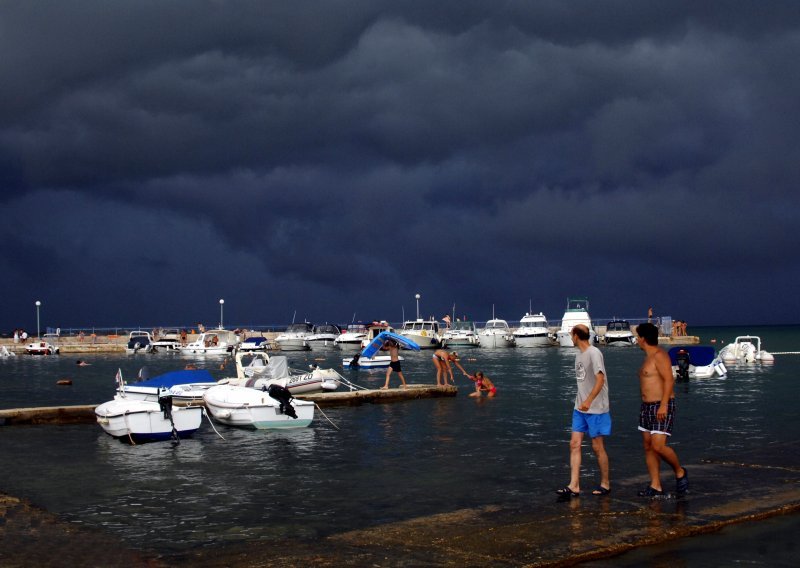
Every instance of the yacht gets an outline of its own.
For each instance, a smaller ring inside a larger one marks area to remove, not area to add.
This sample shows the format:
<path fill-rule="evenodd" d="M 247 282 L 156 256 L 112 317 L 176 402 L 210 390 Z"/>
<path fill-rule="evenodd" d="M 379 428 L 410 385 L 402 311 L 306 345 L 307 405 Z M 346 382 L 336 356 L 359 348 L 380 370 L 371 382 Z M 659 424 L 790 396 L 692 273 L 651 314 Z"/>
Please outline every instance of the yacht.
<path fill-rule="evenodd" d="M 520 327 L 513 331 L 515 342 L 517 347 L 544 347 L 553 345 L 553 340 L 549 330 L 548 321 L 542 312 L 536 314 L 526 313 L 520 321 Z"/>
<path fill-rule="evenodd" d="M 179 350 L 182 355 L 224 355 L 236 348 L 239 343 L 239 338 L 233 331 L 222 329 L 215 329 L 202 333 L 193 341 L 184 346 L 180 346 Z"/>
<path fill-rule="evenodd" d="M 589 301 L 587 297 L 570 297 L 567 301 L 567 307 L 562 319 L 562 324 L 556 335 L 558 343 L 561 347 L 573 347 L 571 331 L 574 326 L 580 324 L 586 325 L 590 331 L 590 343 L 596 342 L 596 334 L 592 326 L 591 319 L 589 313 Z"/>
<path fill-rule="evenodd" d="M 276 337 L 275 341 L 280 351 L 304 351 L 309 349 L 307 341 L 308 337 L 312 334 L 314 326 L 308 322 L 290 324 L 284 332 Z"/>
<path fill-rule="evenodd" d="M 509 348 L 515 346 L 515 340 L 506 320 L 500 319 L 490 319 L 486 324 L 478 333 L 480 347 L 485 348 Z"/>
<path fill-rule="evenodd" d="M 362 342 L 367 336 L 367 324 L 360 322 L 355 322 L 348 325 L 345 331 L 340 334 L 334 341 L 335 346 L 344 351 L 357 351 L 362 349 Z"/>
<path fill-rule="evenodd" d="M 446 329 L 442 335 L 442 347 L 447 348 L 455 348 L 476 347 L 480 347 L 477 330 L 474 322 L 470 321 L 462 321 L 456 320 L 450 328 Z"/>
<path fill-rule="evenodd" d="M 637 341 L 631 329 L 630 323 L 625 320 L 619 320 L 615 319 L 608 322 L 606 326 L 606 331 L 604 337 L 604 343 L 607 345 L 621 346 L 636 345 Z"/>
<path fill-rule="evenodd" d="M 314 351 L 329 350 L 336 348 L 335 340 L 341 335 L 341 329 L 336 324 L 326 324 L 314 326 L 312 334 L 307 337 L 306 342 L 309 348 Z"/>
<path fill-rule="evenodd" d="M 418 319 L 404 322 L 402 329 L 397 333 L 409 339 L 418 345 L 422 349 L 436 349 L 441 347 L 441 339 L 439 326 L 438 322 L 432 319 L 426 320 Z"/>

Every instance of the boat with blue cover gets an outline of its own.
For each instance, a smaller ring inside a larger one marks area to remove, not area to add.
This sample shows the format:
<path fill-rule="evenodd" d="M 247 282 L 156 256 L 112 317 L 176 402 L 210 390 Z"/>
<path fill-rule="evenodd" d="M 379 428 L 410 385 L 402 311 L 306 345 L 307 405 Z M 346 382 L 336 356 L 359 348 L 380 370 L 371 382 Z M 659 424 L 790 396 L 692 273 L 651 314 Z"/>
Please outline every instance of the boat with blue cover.
<path fill-rule="evenodd" d="M 685 380 L 689 378 L 710 378 L 715 377 L 722 378 L 726 377 L 727 369 L 714 348 L 709 346 L 698 346 L 678 346 L 671 348 L 668 352 L 672 366 L 673 372 L 676 378 Z"/>

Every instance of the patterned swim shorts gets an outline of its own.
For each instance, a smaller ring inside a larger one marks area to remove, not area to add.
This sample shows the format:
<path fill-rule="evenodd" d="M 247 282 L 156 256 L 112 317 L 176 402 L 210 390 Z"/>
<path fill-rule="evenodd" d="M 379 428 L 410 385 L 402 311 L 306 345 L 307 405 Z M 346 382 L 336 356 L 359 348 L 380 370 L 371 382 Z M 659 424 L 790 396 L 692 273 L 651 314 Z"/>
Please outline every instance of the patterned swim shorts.
<path fill-rule="evenodd" d="M 675 412 L 675 398 L 669 400 L 667 410 L 667 415 L 665 421 L 659 421 L 657 415 L 658 408 L 660 407 L 661 402 L 644 402 L 641 404 L 638 430 L 655 434 L 662 434 L 670 436 L 672 431 Z"/>

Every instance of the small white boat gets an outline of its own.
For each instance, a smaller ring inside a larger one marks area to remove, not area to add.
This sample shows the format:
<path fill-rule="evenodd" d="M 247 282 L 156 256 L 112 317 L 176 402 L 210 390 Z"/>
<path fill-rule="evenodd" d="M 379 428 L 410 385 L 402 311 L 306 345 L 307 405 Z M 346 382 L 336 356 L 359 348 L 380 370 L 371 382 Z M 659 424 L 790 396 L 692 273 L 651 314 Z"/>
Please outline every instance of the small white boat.
<path fill-rule="evenodd" d="M 308 350 L 307 338 L 312 334 L 313 328 L 313 324 L 307 322 L 290 324 L 284 332 L 276 337 L 275 341 L 280 351 L 301 351 Z"/>
<path fill-rule="evenodd" d="M 619 320 L 615 319 L 607 323 L 606 327 L 606 331 L 603 337 L 604 345 L 611 346 L 631 346 L 637 344 L 637 340 L 632 331 L 629 322 L 625 320 Z"/>
<path fill-rule="evenodd" d="M 129 384 L 123 382 L 118 387 L 118 394 L 132 400 L 142 400 L 156 403 L 166 390 L 168 395 L 173 396 L 173 405 L 180 406 L 203 404 L 202 396 L 205 390 L 218 384 L 209 371 L 202 369 L 194 370 L 181 370 L 169 372 L 149 379 Z"/>
<path fill-rule="evenodd" d="M 481 348 L 509 348 L 515 346 L 515 339 L 506 321 L 502 319 L 490 319 L 478 333 L 479 342 Z"/>
<path fill-rule="evenodd" d="M 325 351 L 335 349 L 336 345 L 335 341 L 342 333 L 340 328 L 336 324 L 327 324 L 315 325 L 311 334 L 307 337 L 306 342 L 309 348 L 313 351 Z"/>
<path fill-rule="evenodd" d="M 455 349 L 457 348 L 480 347 L 477 330 L 473 321 L 464 321 L 456 320 L 450 328 L 446 329 L 442 335 L 442 347 Z"/>
<path fill-rule="evenodd" d="M 172 397 L 164 393 L 157 402 L 133 399 L 117 394 L 115 398 L 96 407 L 95 412 L 97 422 L 106 433 L 121 440 L 136 443 L 184 438 L 190 436 L 200 427 L 203 410 L 203 406 L 174 406 Z M 119 390 L 124 386 L 121 371 L 118 371 L 116 378 Z"/>
<path fill-rule="evenodd" d="M 397 331 L 398 334 L 414 342 L 422 349 L 436 349 L 441 347 L 441 339 L 438 321 L 430 320 L 417 319 L 404 322 L 402 329 Z"/>
<path fill-rule="evenodd" d="M 307 427 L 313 419 L 315 406 L 314 402 L 293 399 L 287 390 L 277 385 L 272 385 L 265 391 L 235 385 L 218 385 L 208 389 L 204 395 L 204 400 L 211 416 L 217 421 L 227 425 L 248 428 L 261 429 Z"/>
<path fill-rule="evenodd" d="M 720 352 L 720 357 L 726 364 L 745 363 L 774 363 L 774 355 L 762 349 L 760 336 L 737 336 L 734 342 L 727 345 Z"/>
<path fill-rule="evenodd" d="M 349 324 L 344 332 L 341 333 L 335 340 L 335 346 L 344 351 L 360 351 L 362 348 L 362 342 L 367 336 L 367 324 L 361 322 Z"/>
<path fill-rule="evenodd" d="M 388 367 L 391 361 L 390 355 L 376 355 L 372 357 L 361 357 L 358 353 L 354 357 L 344 358 L 343 361 L 343 366 L 350 369 L 363 368 L 367 369 L 372 368 L 384 368 Z M 401 356 L 398 356 L 398 360 L 402 362 L 405 359 Z"/>
<path fill-rule="evenodd" d="M 237 374 L 235 378 L 223 378 L 217 383 L 259 389 L 263 390 L 274 384 L 287 388 L 292 395 L 321 391 L 334 391 L 340 386 L 340 375 L 333 369 L 322 369 L 317 367 L 305 372 L 289 368 L 287 358 L 283 356 L 274 355 L 270 357 L 265 353 L 253 353 L 249 354 L 240 352 L 235 355 L 235 361 Z M 246 365 L 242 364 L 245 356 L 252 356 L 251 361 Z"/>
<path fill-rule="evenodd" d="M 51 343 L 46 333 L 42 338 L 34 341 L 25 346 L 26 353 L 32 355 L 54 355 L 59 353 L 60 349 L 57 343 Z"/>
<path fill-rule="evenodd" d="M 12 357 L 17 356 L 15 355 L 17 354 L 12 351 L 8 350 L 8 349 L 5 345 L 1 345 L 3 346 L 0 346 L 0 358 Z"/>
<path fill-rule="evenodd" d="M 269 341 L 266 337 L 260 336 L 253 336 L 246 339 L 240 343 L 237 349 L 241 352 L 263 352 L 267 350 L 269 346 Z"/>
<path fill-rule="evenodd" d="M 594 344 L 596 341 L 596 333 L 593 328 L 589 312 L 589 302 L 587 297 L 572 297 L 567 299 L 567 307 L 562 319 L 561 328 L 557 331 L 556 336 L 559 346 L 564 347 L 575 347 L 572 341 L 571 332 L 574 327 L 579 324 L 586 325 L 590 331 L 590 343 Z"/>
<path fill-rule="evenodd" d="M 677 379 L 684 380 L 691 378 L 703 379 L 716 377 L 723 378 L 727 376 L 727 369 L 713 347 L 707 346 L 675 346 L 668 351 L 672 366 L 673 374 Z"/>
<path fill-rule="evenodd" d="M 150 333 L 146 331 L 137 331 L 130 331 L 125 353 L 130 354 L 149 353 L 157 351 L 153 345 Z"/>
<path fill-rule="evenodd" d="M 180 347 L 180 353 L 183 355 L 224 355 L 239 345 L 238 337 L 232 331 L 221 329 L 217 329 L 201 333 L 196 340 Z"/>
<path fill-rule="evenodd" d="M 554 342 L 549 330 L 549 325 L 547 320 L 543 313 L 534 314 L 527 312 L 520 321 L 520 325 L 513 333 L 515 341 L 517 347 L 529 348 L 530 347 L 543 347 L 552 346 Z"/>

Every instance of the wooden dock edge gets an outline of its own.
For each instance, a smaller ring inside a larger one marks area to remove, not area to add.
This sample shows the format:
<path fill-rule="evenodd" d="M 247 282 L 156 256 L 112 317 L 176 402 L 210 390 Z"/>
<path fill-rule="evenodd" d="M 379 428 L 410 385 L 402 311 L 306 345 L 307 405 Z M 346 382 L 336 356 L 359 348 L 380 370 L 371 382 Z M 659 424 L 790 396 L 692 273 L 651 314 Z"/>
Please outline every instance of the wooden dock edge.
<path fill-rule="evenodd" d="M 23 408 L 0 410 L 0 426 L 7 425 L 19 425 L 26 424 L 30 425 L 43 424 L 85 424 L 97 422 L 94 410 L 98 405 L 86 405 L 55 407 Z"/>
<path fill-rule="evenodd" d="M 386 403 L 427 398 L 454 397 L 458 394 L 458 388 L 454 386 L 444 386 L 411 384 L 404 388 L 377 389 L 313 393 L 298 395 L 294 398 L 315 402 L 321 407 L 344 406 L 354 406 L 369 403 Z"/>

